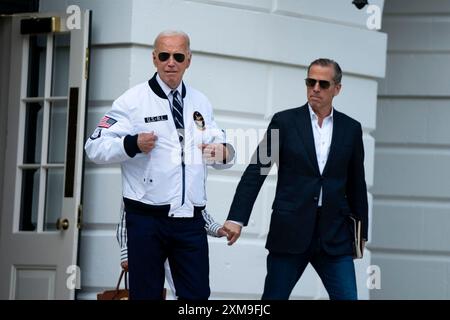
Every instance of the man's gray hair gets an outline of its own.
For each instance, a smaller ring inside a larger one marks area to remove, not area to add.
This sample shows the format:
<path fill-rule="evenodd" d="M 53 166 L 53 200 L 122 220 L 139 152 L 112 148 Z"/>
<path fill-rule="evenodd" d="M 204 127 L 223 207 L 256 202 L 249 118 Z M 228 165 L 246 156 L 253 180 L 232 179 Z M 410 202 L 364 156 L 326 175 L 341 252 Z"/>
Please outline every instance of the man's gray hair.
<path fill-rule="evenodd" d="M 329 66 L 333 66 L 334 70 L 334 76 L 333 80 L 336 84 L 340 84 L 342 79 L 342 71 L 338 63 L 335 61 L 331 59 L 325 58 L 321 58 L 314 60 L 309 66 L 307 71 L 309 75 L 310 70 L 313 65 L 319 65 L 325 67 Z"/>
<path fill-rule="evenodd" d="M 190 39 L 188 35 L 185 32 L 177 30 L 165 30 L 158 34 L 154 41 L 154 42 L 153 46 L 155 50 L 158 41 L 161 37 L 172 36 L 181 36 L 185 38 L 188 51 L 189 53 L 190 51 Z"/>

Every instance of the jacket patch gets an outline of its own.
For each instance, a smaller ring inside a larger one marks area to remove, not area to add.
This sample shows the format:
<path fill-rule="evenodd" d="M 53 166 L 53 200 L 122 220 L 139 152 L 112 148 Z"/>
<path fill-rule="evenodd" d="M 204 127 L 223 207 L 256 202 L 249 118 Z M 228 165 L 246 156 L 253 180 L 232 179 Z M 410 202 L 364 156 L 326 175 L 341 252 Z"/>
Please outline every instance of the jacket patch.
<path fill-rule="evenodd" d="M 197 111 L 196 110 L 193 114 L 193 118 L 197 128 L 200 130 L 204 130 L 205 128 L 205 122 L 203 117 L 201 113 Z"/>
<path fill-rule="evenodd" d="M 94 131 L 90 137 L 91 140 L 94 140 L 100 137 L 101 135 L 102 128 L 97 127 Z"/>
<path fill-rule="evenodd" d="M 110 117 L 106 116 L 104 116 L 100 121 L 97 127 L 102 128 L 109 128 L 117 122 L 118 121 Z"/>
<path fill-rule="evenodd" d="M 164 121 L 168 120 L 168 115 L 162 115 L 158 116 L 148 117 L 144 118 L 145 123 L 149 123 L 153 122 Z"/>

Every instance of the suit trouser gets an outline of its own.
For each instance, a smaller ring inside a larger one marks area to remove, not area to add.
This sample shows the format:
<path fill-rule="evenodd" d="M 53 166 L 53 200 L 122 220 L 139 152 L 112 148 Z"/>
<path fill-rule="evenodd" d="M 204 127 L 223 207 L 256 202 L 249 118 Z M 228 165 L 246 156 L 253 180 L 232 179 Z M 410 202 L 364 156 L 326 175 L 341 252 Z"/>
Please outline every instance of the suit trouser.
<path fill-rule="evenodd" d="M 310 246 L 306 252 L 301 254 L 292 254 L 269 252 L 267 259 L 267 272 L 262 299 L 281 300 L 287 300 L 296 284 L 302 275 L 309 262 L 312 265 L 321 279 L 328 293 L 331 300 L 357 300 L 357 291 L 354 265 L 352 256 L 348 255 L 334 256 L 328 255 L 321 247 L 317 220 L 316 225 Z"/>
<path fill-rule="evenodd" d="M 137 212 L 127 209 L 126 214 L 127 236 L 130 295 L 130 299 L 138 300 L 145 299 L 157 300 L 162 299 L 165 275 L 164 262 L 168 258 L 177 295 L 179 299 L 194 300 L 207 300 L 210 294 L 209 281 L 209 267 L 208 248 L 206 232 L 204 228 L 205 222 L 201 214 L 197 214 L 192 218 L 172 218 Z"/>

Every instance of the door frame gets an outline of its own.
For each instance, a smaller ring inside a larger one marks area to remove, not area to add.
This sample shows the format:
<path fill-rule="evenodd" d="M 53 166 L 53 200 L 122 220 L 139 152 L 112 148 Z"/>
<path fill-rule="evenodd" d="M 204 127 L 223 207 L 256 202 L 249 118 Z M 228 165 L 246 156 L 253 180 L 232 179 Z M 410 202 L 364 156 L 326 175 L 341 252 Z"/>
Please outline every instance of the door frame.
<path fill-rule="evenodd" d="M 61 23 L 65 23 L 65 13 L 39 13 L 16 15 L 11 19 L 10 34 L 11 53 L 8 95 L 7 122 L 7 132 L 4 165 L 2 169 L 4 187 L 1 194 L 0 235 L 0 252 L 14 251 L 22 251 L 13 244 L 18 243 L 23 244 L 34 235 L 36 240 L 31 240 L 30 246 L 34 248 L 41 248 L 27 253 L 24 257 L 17 258 L 21 254 L 16 254 L 15 261 L 0 263 L 1 277 L 0 295 L 2 299 L 15 297 L 15 287 L 13 283 L 15 278 L 16 264 L 22 265 L 25 271 L 28 265 L 35 266 L 37 271 L 54 270 L 54 299 L 74 299 L 80 280 L 79 268 L 72 268 L 77 266 L 78 256 L 79 229 L 81 225 L 82 184 L 84 165 L 83 157 L 84 149 L 89 63 L 90 31 L 91 11 L 81 12 L 81 30 L 70 31 L 71 37 L 67 102 L 66 153 L 64 165 L 64 189 L 62 203 L 62 214 L 68 217 L 70 232 L 58 231 L 42 232 L 42 214 L 38 219 L 37 232 L 18 231 L 21 200 L 21 183 L 18 178 L 22 175 L 18 166 L 19 160 L 23 153 L 23 146 L 17 143 L 24 137 L 25 115 L 24 110 L 26 90 L 28 78 L 28 55 L 27 51 L 28 38 L 16 36 L 21 18 L 32 16 L 37 17 L 61 16 Z M 59 247 L 67 249 L 53 254 L 59 257 L 64 263 L 47 267 L 43 257 L 45 248 L 52 248 L 47 244 L 59 242 Z M 72 134 L 75 139 L 70 142 L 71 132 L 67 133 L 71 125 L 71 117 L 77 118 Z M 48 85 L 48 73 L 52 72 L 47 63 L 45 78 Z M 43 104 L 52 102 L 47 97 L 52 95 L 44 94 Z M 70 183 L 66 184 L 67 176 L 72 177 Z M 67 160 L 72 162 L 73 166 L 68 166 Z M 44 145 L 41 153 L 47 152 Z M 75 284 L 72 289 L 71 283 Z"/>

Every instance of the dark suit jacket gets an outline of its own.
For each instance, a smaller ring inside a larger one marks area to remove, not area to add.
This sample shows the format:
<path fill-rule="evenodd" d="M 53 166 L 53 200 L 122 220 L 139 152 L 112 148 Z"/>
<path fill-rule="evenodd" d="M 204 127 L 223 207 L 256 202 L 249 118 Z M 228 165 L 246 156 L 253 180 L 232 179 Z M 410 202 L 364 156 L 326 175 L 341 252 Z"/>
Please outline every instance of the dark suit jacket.
<path fill-rule="evenodd" d="M 367 193 L 364 170 L 364 151 L 362 139 L 362 131 L 360 123 L 335 109 L 333 113 L 333 130 L 329 156 L 322 174 L 320 174 L 315 149 L 310 113 L 307 103 L 304 106 L 279 112 L 274 115 L 265 136 L 254 155 L 251 163 L 246 169 L 238 185 L 227 220 L 239 221 L 247 225 L 254 203 L 266 176 L 261 173 L 261 169 L 269 169 L 272 164 L 265 164 L 264 154 L 270 155 L 278 166 L 278 176 L 275 198 L 272 207 L 273 211 L 266 246 L 269 251 L 288 253 L 303 253 L 308 249 L 315 227 L 320 190 L 322 186 L 322 212 L 319 220 L 319 230 L 322 247 L 327 253 L 333 255 L 352 254 L 352 232 L 348 216 L 352 214 L 361 218 L 363 223 L 363 238 L 367 240 L 368 215 Z M 278 129 L 279 143 L 276 143 L 274 132 L 270 129 Z M 275 143 L 271 147 L 272 139 Z"/>

